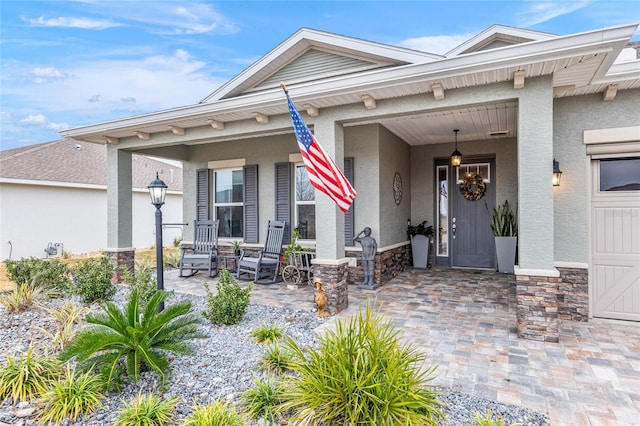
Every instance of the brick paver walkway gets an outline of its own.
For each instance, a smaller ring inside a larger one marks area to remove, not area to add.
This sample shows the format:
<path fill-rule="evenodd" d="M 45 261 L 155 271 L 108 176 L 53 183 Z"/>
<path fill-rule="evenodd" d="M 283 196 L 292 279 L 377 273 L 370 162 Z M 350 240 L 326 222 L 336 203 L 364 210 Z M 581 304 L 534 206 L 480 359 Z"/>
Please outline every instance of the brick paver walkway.
<path fill-rule="evenodd" d="M 332 319 L 351 315 L 370 298 L 375 298 L 388 318 L 400 327 L 406 339 L 419 346 L 438 367 L 436 384 L 471 394 L 544 412 L 549 415 L 552 425 L 640 425 L 640 324 L 595 320 L 585 323 L 560 321 L 560 343 L 547 343 L 518 339 L 515 328 L 515 280 L 512 276 L 483 271 L 432 269 L 427 271 L 410 269 L 375 291 L 360 290 L 355 286 L 349 286 L 349 308 Z M 298 309 L 313 309 L 313 289 L 309 287 L 292 290 L 280 283 L 266 286 L 255 284 L 251 298 L 252 302 L 275 306 L 286 306 Z M 165 276 L 165 288 L 204 296 L 201 282 L 215 282 L 200 274 L 188 279 L 178 278 L 177 271 L 168 271 Z"/>

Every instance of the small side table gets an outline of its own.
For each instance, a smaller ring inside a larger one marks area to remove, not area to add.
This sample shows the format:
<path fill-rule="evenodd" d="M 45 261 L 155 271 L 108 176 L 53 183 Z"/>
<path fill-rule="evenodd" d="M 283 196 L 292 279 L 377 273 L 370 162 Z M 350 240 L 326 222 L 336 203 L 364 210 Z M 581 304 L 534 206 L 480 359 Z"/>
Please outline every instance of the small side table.
<path fill-rule="evenodd" d="M 235 272 L 237 269 L 237 263 L 240 257 L 241 256 L 231 255 L 225 255 L 223 259 L 224 264 L 224 268 L 231 272 Z M 229 268 L 229 263 L 230 261 L 234 269 L 230 270 Z"/>

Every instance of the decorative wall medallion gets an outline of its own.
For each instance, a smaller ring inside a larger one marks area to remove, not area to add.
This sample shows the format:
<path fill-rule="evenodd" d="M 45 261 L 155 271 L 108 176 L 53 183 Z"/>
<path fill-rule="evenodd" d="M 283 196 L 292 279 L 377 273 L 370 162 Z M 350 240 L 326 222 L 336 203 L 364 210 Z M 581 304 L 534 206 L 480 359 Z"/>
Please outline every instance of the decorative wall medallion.
<path fill-rule="evenodd" d="M 402 180 L 400 175 L 399 172 L 396 172 L 393 179 L 393 190 L 394 200 L 397 206 L 398 205 L 399 205 L 402 199 Z"/>

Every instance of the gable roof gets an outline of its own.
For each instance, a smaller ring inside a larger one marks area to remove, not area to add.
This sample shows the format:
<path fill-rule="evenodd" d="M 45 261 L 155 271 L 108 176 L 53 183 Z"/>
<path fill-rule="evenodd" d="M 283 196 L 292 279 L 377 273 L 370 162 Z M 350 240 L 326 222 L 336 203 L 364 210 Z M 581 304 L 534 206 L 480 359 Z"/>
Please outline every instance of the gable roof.
<path fill-rule="evenodd" d="M 388 45 L 316 30 L 308 28 L 302 28 L 224 85 L 201 101 L 203 103 L 238 96 L 249 92 L 277 87 L 282 80 L 290 84 L 306 82 L 382 68 L 429 62 L 442 58 L 442 56 L 396 46 Z"/>
<path fill-rule="evenodd" d="M 55 182 L 61 186 L 75 186 L 69 184 L 107 186 L 107 151 L 106 146 L 83 142 L 71 139 L 60 140 L 13 149 L 0 151 L 0 181 L 25 181 L 46 182 L 50 185 Z M 163 181 L 167 184 L 170 191 L 182 191 L 182 168 L 151 158 L 133 154 L 132 159 L 132 186 L 136 189 L 145 189 L 154 178 L 157 170 Z"/>
<path fill-rule="evenodd" d="M 294 102 L 315 113 L 323 109 L 352 104 L 362 104 L 364 98 L 378 100 L 397 99 L 413 95 L 434 94 L 434 87 L 444 91 L 513 81 L 515 73 L 527 79 L 548 76 L 553 76 L 553 97 L 559 97 L 601 93 L 611 89 L 622 90 L 640 88 L 640 60 L 623 63 L 614 63 L 638 27 L 638 22 L 563 36 L 556 36 L 499 26 L 492 27 L 470 44 L 462 47 L 461 54 L 444 57 L 307 29 L 302 29 L 198 104 L 60 131 L 63 136 L 99 143 L 119 143 L 123 139 L 142 149 L 161 143 L 165 145 L 188 145 L 240 139 L 249 135 L 237 126 L 225 126 L 226 123 L 254 120 L 264 127 L 250 134 L 272 135 L 291 131 L 289 125 L 286 129 L 268 123 L 268 116 L 286 116 L 288 109 L 281 90 L 277 86 L 276 76 L 290 73 L 301 79 L 295 83 L 285 82 L 294 97 Z M 337 75 L 326 75 L 305 55 L 312 50 L 351 58 Z M 371 64 L 372 68 L 356 71 L 358 60 Z M 307 76 L 297 69 L 303 62 L 311 67 Z M 512 37 L 508 46 L 496 47 L 500 43 L 505 43 L 506 36 Z M 182 129 L 173 136 L 170 129 Z"/>
<path fill-rule="evenodd" d="M 552 39 L 559 36 L 553 34 L 499 25 L 493 25 L 445 54 L 445 57 L 449 57 L 486 50 L 509 46 L 522 43 Z"/>

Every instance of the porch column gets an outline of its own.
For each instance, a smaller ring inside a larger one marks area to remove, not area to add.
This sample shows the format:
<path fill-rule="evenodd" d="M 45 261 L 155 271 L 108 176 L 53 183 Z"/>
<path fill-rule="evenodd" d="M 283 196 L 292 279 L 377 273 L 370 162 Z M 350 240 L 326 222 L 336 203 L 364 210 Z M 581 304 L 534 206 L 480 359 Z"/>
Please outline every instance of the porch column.
<path fill-rule="evenodd" d="M 344 236 L 344 215 L 330 198 L 320 191 L 316 191 L 316 258 L 314 262 L 314 279 L 320 279 L 326 296 L 328 300 L 326 310 L 332 314 L 340 312 L 348 307 L 347 265 L 348 261 L 345 257 Z M 344 158 L 344 128 L 331 117 L 320 115 L 314 123 L 314 134 L 329 156 L 333 158 L 338 167 L 343 168 Z"/>
<path fill-rule="evenodd" d="M 559 272 L 553 267 L 554 255 L 553 193 L 551 178 L 552 174 L 553 148 L 553 89 L 551 76 L 526 80 L 524 89 L 519 93 L 518 118 L 518 213 L 519 217 L 518 250 L 519 265 L 515 268 L 517 307 L 517 328 L 519 337 L 535 340 L 557 342 L 559 338 L 558 323 L 558 292 Z"/>
<path fill-rule="evenodd" d="M 115 145 L 107 144 L 107 244 L 106 255 L 113 258 L 118 269 L 125 268 L 133 273 L 135 254 L 132 244 L 132 156 L 131 152 L 121 150 Z M 113 279 L 114 284 L 121 282 L 121 272 L 116 272 Z M 151 208 L 149 214 L 153 214 Z"/>

